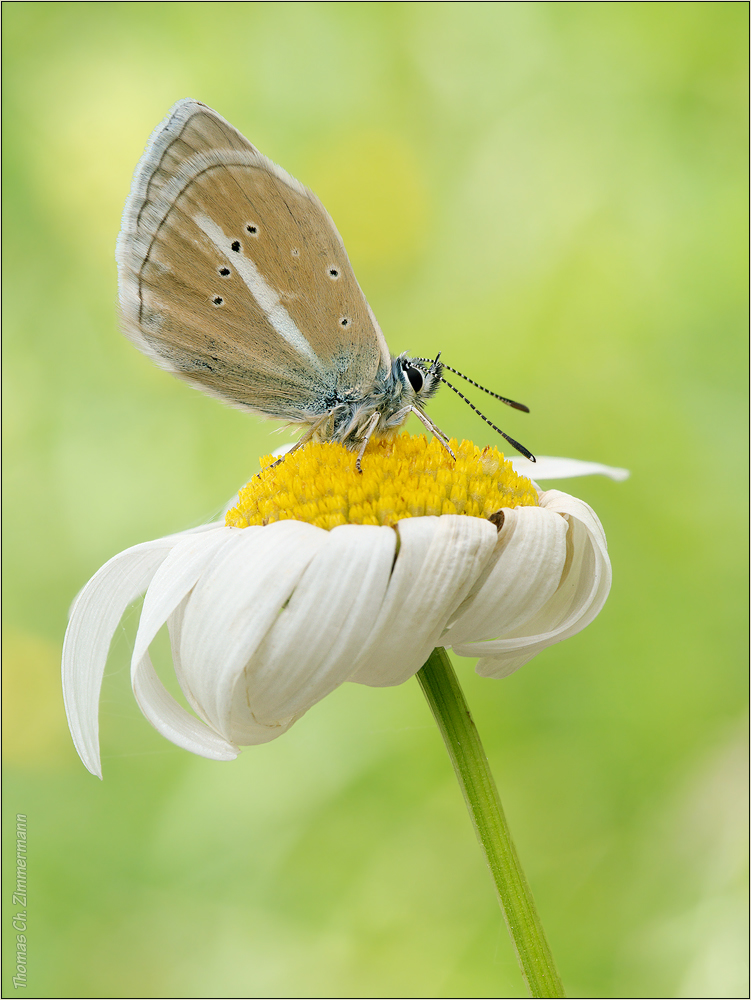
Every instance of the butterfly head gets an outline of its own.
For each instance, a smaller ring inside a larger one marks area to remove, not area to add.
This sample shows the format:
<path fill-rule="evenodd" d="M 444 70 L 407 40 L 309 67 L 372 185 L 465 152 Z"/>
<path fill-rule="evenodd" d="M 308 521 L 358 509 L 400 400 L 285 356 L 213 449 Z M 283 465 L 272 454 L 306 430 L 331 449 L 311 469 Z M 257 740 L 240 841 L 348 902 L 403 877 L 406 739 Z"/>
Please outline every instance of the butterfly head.
<path fill-rule="evenodd" d="M 439 360 L 440 352 L 433 361 L 409 357 L 407 351 L 394 359 L 394 367 L 395 373 L 403 385 L 404 396 L 408 398 L 412 397 L 414 404 L 419 406 L 431 398 L 440 386 L 443 367 Z"/>

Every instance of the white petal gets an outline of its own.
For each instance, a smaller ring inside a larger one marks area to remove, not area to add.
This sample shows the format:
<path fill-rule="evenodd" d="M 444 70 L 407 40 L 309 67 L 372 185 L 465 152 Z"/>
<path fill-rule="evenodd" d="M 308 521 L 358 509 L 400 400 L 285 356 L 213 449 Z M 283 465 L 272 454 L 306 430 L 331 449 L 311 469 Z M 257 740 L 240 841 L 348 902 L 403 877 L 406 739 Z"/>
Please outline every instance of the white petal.
<path fill-rule="evenodd" d="M 494 553 L 488 568 L 460 609 L 458 616 L 440 642 L 443 646 L 499 637 L 526 623 L 547 603 L 559 585 L 566 558 L 567 523 L 559 514 L 540 507 L 525 506 L 504 510 L 505 517 Z"/>
<path fill-rule="evenodd" d="M 291 717 L 298 718 L 310 707 L 350 677 L 357 656 L 374 624 L 385 596 L 394 559 L 397 537 L 393 528 L 362 525 L 344 525 L 329 531 L 325 543 L 313 557 L 286 604 L 250 661 L 236 692 L 256 719 L 268 725 L 275 725 Z"/>
<path fill-rule="evenodd" d="M 630 475 L 629 470 L 596 463 L 567 458 L 543 456 L 537 456 L 535 464 L 522 456 L 514 456 L 509 459 L 517 473 L 535 481 L 568 478 L 597 474 L 606 476 L 617 481 L 626 480 Z"/>
<path fill-rule="evenodd" d="M 540 504 L 547 510 L 564 514 L 570 523 L 567 538 L 567 559 L 560 585 L 547 603 L 532 619 L 503 638 L 490 641 L 454 645 L 455 652 L 461 656 L 482 656 L 476 671 L 485 676 L 503 677 L 517 669 L 545 647 L 579 632 L 598 614 L 608 596 L 611 580 L 611 569 L 603 530 L 595 514 L 584 502 L 559 491 L 553 490 L 540 494 Z"/>
<path fill-rule="evenodd" d="M 238 529 L 233 544 L 221 552 L 204 573 L 189 598 L 182 613 L 178 657 L 180 682 L 194 704 L 200 704 L 204 718 L 230 742 L 235 742 L 231 729 L 230 716 L 234 688 L 246 665 L 290 597 L 307 566 L 328 538 L 328 532 L 307 523 L 285 520 L 267 526 Z M 275 732 L 265 737 L 269 739 L 279 734 Z"/>
<path fill-rule="evenodd" d="M 102 680 L 111 641 L 120 619 L 129 604 L 143 593 L 161 563 L 186 532 L 133 546 L 113 557 L 89 580 L 72 605 L 63 648 L 62 661 L 63 692 L 68 721 L 74 743 L 86 767 L 94 774 L 101 777 L 101 766 L 98 735 L 98 709 Z"/>
<path fill-rule="evenodd" d="M 134 693 L 143 712 L 160 734 L 178 746 L 203 757 L 215 760 L 231 760 L 236 758 L 240 751 L 238 747 L 226 740 L 184 709 L 167 691 L 153 668 L 148 652 L 141 657 L 133 683 Z"/>
<path fill-rule="evenodd" d="M 497 540 L 497 529 L 485 519 L 455 515 L 445 515 L 440 517 L 409 518 L 398 522 L 399 549 L 387 592 L 374 626 L 357 660 L 350 680 L 374 686 L 386 686 L 402 683 L 419 670 L 439 640 L 445 624 L 462 602 L 492 556 Z"/>
<path fill-rule="evenodd" d="M 194 586 L 207 565 L 219 550 L 231 543 L 239 529 L 218 526 L 211 532 L 186 537 L 176 545 L 157 571 L 145 598 L 134 648 L 131 671 L 134 695 L 144 715 L 161 734 L 174 743 L 194 753 L 213 759 L 234 759 L 240 751 L 180 706 L 165 689 L 154 669 L 147 650 L 159 630 Z M 194 706 L 200 715 L 200 706 Z"/>

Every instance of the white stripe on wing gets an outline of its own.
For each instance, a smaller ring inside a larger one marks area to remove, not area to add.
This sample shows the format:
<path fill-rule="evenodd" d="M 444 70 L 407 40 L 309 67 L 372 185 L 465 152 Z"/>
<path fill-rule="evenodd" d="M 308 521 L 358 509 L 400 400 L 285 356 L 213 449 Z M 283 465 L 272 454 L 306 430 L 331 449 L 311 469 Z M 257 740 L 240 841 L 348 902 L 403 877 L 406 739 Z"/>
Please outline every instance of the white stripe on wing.
<path fill-rule="evenodd" d="M 218 225 L 206 215 L 199 214 L 193 217 L 197 225 L 208 237 L 219 252 L 223 254 L 229 264 L 235 268 L 270 324 L 278 334 L 286 340 L 288 344 L 314 364 L 319 369 L 323 368 L 320 360 L 285 308 L 281 305 L 279 293 L 269 285 L 253 262 L 246 256 L 232 250 L 231 245 L 234 240 L 226 235 Z"/>

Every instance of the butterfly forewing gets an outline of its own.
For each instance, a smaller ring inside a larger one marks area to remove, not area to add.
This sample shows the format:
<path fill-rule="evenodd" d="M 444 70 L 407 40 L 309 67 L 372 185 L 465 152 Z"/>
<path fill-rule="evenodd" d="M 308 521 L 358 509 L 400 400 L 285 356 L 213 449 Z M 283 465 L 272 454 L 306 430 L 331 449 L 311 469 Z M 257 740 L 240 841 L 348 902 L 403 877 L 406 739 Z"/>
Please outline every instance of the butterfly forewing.
<path fill-rule="evenodd" d="M 140 348 L 169 370 L 228 402 L 290 420 L 311 420 L 338 395 L 367 390 L 390 363 L 387 346 L 357 283 L 336 228 L 314 195 L 257 151 L 230 124 L 197 101 L 181 101 L 153 135 L 137 171 L 125 211 L 118 253 L 124 329 Z"/>
<path fill-rule="evenodd" d="M 135 196 L 138 185 L 143 189 L 137 193 L 142 203 L 137 209 L 141 215 L 144 208 L 155 201 L 164 187 L 179 171 L 181 166 L 196 153 L 206 153 L 218 149 L 244 150 L 255 153 L 259 152 L 233 126 L 210 109 L 196 101 L 184 100 L 175 105 L 152 135 L 144 157 L 136 170 L 133 187 Z"/>

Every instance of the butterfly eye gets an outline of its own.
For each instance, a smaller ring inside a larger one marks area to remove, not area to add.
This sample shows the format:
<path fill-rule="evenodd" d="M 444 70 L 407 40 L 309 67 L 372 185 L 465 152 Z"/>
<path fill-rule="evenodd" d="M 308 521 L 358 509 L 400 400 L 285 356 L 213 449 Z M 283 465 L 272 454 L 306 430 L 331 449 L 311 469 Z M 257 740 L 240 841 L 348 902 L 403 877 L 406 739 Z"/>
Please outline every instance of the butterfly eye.
<path fill-rule="evenodd" d="M 419 393 L 422 389 L 424 384 L 424 379 L 422 373 L 416 367 L 410 366 L 405 369 L 409 381 L 414 391 Z"/>
<path fill-rule="evenodd" d="M 339 276 L 339 270 L 333 266 L 328 269 L 328 276 L 333 280 L 337 280 Z"/>

